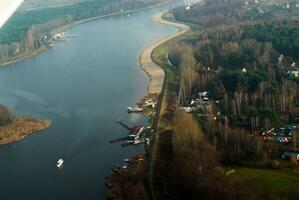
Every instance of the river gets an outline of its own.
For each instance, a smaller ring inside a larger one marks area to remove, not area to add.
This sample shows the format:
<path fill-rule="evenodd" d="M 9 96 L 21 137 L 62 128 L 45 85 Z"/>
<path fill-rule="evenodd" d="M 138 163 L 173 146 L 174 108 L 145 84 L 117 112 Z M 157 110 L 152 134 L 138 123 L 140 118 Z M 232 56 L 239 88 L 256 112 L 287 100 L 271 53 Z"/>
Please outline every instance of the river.
<path fill-rule="evenodd" d="M 116 137 L 126 135 L 126 130 L 116 124 L 116 120 L 121 119 L 131 125 L 138 124 L 146 124 L 147 118 L 139 114 L 126 114 L 126 107 L 134 104 L 146 94 L 148 79 L 145 73 L 138 68 L 138 56 L 142 49 L 159 39 L 176 31 L 175 28 L 152 22 L 148 18 L 158 12 L 165 10 L 167 6 L 140 11 L 126 16 L 117 16 L 105 18 L 76 26 L 67 31 L 68 35 L 80 35 L 57 45 L 42 55 L 0 69 L 0 102 L 8 106 L 18 115 L 31 115 L 38 118 L 51 119 L 54 123 L 49 129 L 38 134 L 33 134 L 21 141 L 12 144 L 0 146 L 0 200 L 77 200 L 105 199 L 106 190 L 104 185 L 105 179 L 111 172 L 111 166 L 116 163 L 122 164 L 122 159 L 130 157 L 144 147 L 134 147 L 122 148 L 117 144 L 109 144 L 110 140 Z M 63 157 L 66 163 L 61 171 L 56 170 L 56 160 Z"/>

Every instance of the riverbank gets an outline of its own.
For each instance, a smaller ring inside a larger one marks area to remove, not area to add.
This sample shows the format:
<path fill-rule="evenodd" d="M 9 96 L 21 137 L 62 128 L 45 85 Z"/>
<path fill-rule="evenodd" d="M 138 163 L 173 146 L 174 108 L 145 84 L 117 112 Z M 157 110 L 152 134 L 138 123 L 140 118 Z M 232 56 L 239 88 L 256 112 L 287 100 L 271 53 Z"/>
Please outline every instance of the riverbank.
<path fill-rule="evenodd" d="M 106 179 L 106 188 L 110 191 L 106 195 L 106 199 L 110 200 L 125 199 L 139 199 L 146 200 L 150 199 L 147 194 L 147 192 L 143 186 L 143 182 L 145 179 L 146 172 L 145 157 L 145 153 L 140 153 L 135 156 L 124 165 L 122 166 L 113 166 L 112 170 L 112 174 Z"/>
<path fill-rule="evenodd" d="M 174 38 L 190 30 L 190 27 L 184 24 L 176 23 L 177 22 L 168 21 L 163 18 L 163 12 L 157 14 L 150 18 L 152 19 L 150 20 L 160 23 L 172 26 L 178 28 L 178 32 L 172 35 L 166 37 L 154 43 L 142 51 L 139 57 L 139 63 L 141 68 L 149 77 L 149 84 L 148 89 L 147 89 L 149 94 L 160 94 L 162 91 L 164 83 L 165 75 L 165 71 L 158 65 L 153 61 L 152 56 L 153 53 L 156 48 L 165 42 Z"/>
<path fill-rule="evenodd" d="M 60 33 L 66 31 L 74 26 L 89 22 L 100 19 L 114 16 L 123 15 L 127 15 L 136 12 L 144 10 L 149 9 L 167 4 L 170 0 L 166 0 L 162 2 L 157 4 L 152 5 L 137 9 L 129 10 L 121 12 L 117 12 L 109 14 L 96 16 L 97 17 L 93 17 L 82 20 L 76 21 L 69 24 L 66 24 L 50 31 L 50 34 L 55 34 Z M 43 44 L 42 46 L 37 49 L 30 51 L 12 58 L 10 58 L 5 61 L 0 61 L 0 65 L 1 67 L 27 60 L 39 55 L 47 51 L 49 49 Z M 41 38 L 45 35 L 44 33 Z"/>
<path fill-rule="evenodd" d="M 130 194 L 135 194 L 139 193 L 142 199 L 150 199 L 151 195 L 153 195 L 152 186 L 150 182 L 151 177 L 148 177 L 149 173 L 152 169 L 152 159 L 148 160 L 148 155 L 155 156 L 152 149 L 155 149 L 155 144 L 144 152 L 139 154 L 133 158 L 131 163 L 124 167 L 114 167 L 112 170 L 112 175 L 107 178 L 106 182 L 106 186 L 109 191 L 106 198 L 111 200 L 118 199 L 128 199 L 129 196 L 131 200 L 132 199 L 141 199 L 135 196 Z M 148 87 L 148 91 L 149 95 L 157 95 L 162 93 L 164 85 L 165 72 L 163 67 L 158 65 L 153 59 L 152 55 L 156 48 L 164 44 L 170 40 L 175 38 L 180 35 L 185 33 L 190 30 L 190 27 L 184 24 L 180 24 L 173 21 L 168 21 L 163 18 L 164 11 L 155 15 L 151 17 L 152 21 L 176 27 L 178 30 L 177 32 L 171 35 L 165 37 L 158 41 L 154 43 L 150 46 L 144 49 L 139 56 L 139 65 L 142 70 L 149 76 L 150 80 Z M 156 115 L 160 115 L 159 113 L 160 107 L 158 106 L 157 110 Z M 164 99 L 163 94 L 160 101 Z M 155 143 L 158 141 L 153 141 Z"/>
<path fill-rule="evenodd" d="M 15 142 L 20 140 L 31 134 L 36 132 L 40 132 L 50 127 L 51 125 L 51 121 L 49 120 L 37 120 L 33 118 L 29 117 L 23 117 L 16 116 L 12 117 L 11 122 L 6 125 L 2 126 L 0 126 L 0 144 L 7 144 Z"/>

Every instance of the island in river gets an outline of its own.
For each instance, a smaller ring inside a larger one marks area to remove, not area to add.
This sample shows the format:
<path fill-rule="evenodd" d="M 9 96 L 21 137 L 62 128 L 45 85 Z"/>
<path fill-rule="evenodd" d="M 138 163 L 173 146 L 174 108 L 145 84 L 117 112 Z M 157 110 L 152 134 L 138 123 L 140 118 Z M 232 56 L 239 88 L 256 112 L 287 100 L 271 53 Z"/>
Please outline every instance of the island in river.
<path fill-rule="evenodd" d="M 21 116 L 12 116 L 10 122 L 4 125 L 0 126 L 0 144 L 7 144 L 15 142 L 20 140 L 31 134 L 36 132 L 40 132 L 50 127 L 51 125 L 51 121 L 49 120 L 38 120 L 31 117 Z"/>
<path fill-rule="evenodd" d="M 8 108 L 3 105 L 0 104 L 0 144 L 6 144 L 18 141 L 22 139 L 28 135 L 35 132 L 39 132 L 44 130 L 51 126 L 51 120 L 38 120 L 31 117 L 20 116 L 16 116 L 12 115 Z"/>

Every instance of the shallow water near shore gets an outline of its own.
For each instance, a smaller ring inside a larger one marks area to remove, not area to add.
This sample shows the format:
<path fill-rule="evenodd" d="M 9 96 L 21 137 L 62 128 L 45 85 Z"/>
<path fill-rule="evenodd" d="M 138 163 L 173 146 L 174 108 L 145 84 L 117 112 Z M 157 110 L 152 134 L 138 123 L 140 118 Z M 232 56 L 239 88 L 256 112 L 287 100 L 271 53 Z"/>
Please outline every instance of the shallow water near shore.
<path fill-rule="evenodd" d="M 135 147 L 121 148 L 119 144 L 109 144 L 110 139 L 126 135 L 126 130 L 115 123 L 119 118 L 131 125 L 138 124 L 146 124 L 147 118 L 139 114 L 126 114 L 126 107 L 133 105 L 146 94 L 148 79 L 145 73 L 138 68 L 138 57 L 141 50 L 160 38 L 175 32 L 175 28 L 149 21 L 149 17 L 158 12 L 165 10 L 169 6 L 164 6 L 130 14 L 130 16 L 116 16 L 102 19 L 77 26 L 69 30 L 67 34 L 80 36 L 57 45 L 45 53 L 32 59 L 8 66 L 0 69 L 0 102 L 10 107 L 19 115 L 31 115 L 38 118 L 51 119 L 53 123 L 51 127 L 41 133 L 31 135 L 19 142 L 12 144 L 0 146 L 0 186 L 1 200 L 32 200 L 105 199 L 106 190 L 104 185 L 105 179 L 111 172 L 111 166 L 116 163 L 122 164 L 122 159 L 130 157 L 143 148 L 141 146 Z M 57 171 L 55 164 L 59 158 L 64 158 L 65 164 L 61 171 Z"/>

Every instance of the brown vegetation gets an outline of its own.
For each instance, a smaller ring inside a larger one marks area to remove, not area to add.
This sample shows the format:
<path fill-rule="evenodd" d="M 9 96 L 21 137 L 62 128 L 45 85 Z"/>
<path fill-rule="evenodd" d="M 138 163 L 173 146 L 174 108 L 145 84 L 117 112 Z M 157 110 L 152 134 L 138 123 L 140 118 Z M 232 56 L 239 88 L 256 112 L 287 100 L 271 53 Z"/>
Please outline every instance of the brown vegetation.
<path fill-rule="evenodd" d="M 46 129 L 51 126 L 51 121 L 47 120 L 37 120 L 30 117 L 22 117 L 12 116 L 9 123 L 7 123 L 4 125 L 0 126 L 0 144 L 6 144 L 18 141 L 22 139 L 32 133 L 42 131 Z"/>
<path fill-rule="evenodd" d="M 106 196 L 107 199 L 112 200 L 136 200 L 138 199 L 147 200 L 149 199 L 146 191 L 144 187 L 145 174 L 144 154 L 139 154 L 134 157 L 125 170 L 120 167 L 113 169 L 113 173 L 106 181 L 106 187 L 110 190 Z"/>
<path fill-rule="evenodd" d="M 47 120 L 37 120 L 30 117 L 23 117 L 13 116 L 10 112 L 8 108 L 2 105 L 0 105 L 0 144 L 6 144 L 21 140 L 22 139 L 28 135 L 35 132 L 39 132 L 44 130 L 48 128 L 51 124 L 51 121 Z"/>
<path fill-rule="evenodd" d="M 10 123 L 12 119 L 11 118 L 11 114 L 8 108 L 0 104 L 0 126 L 6 125 L 6 124 Z"/>

